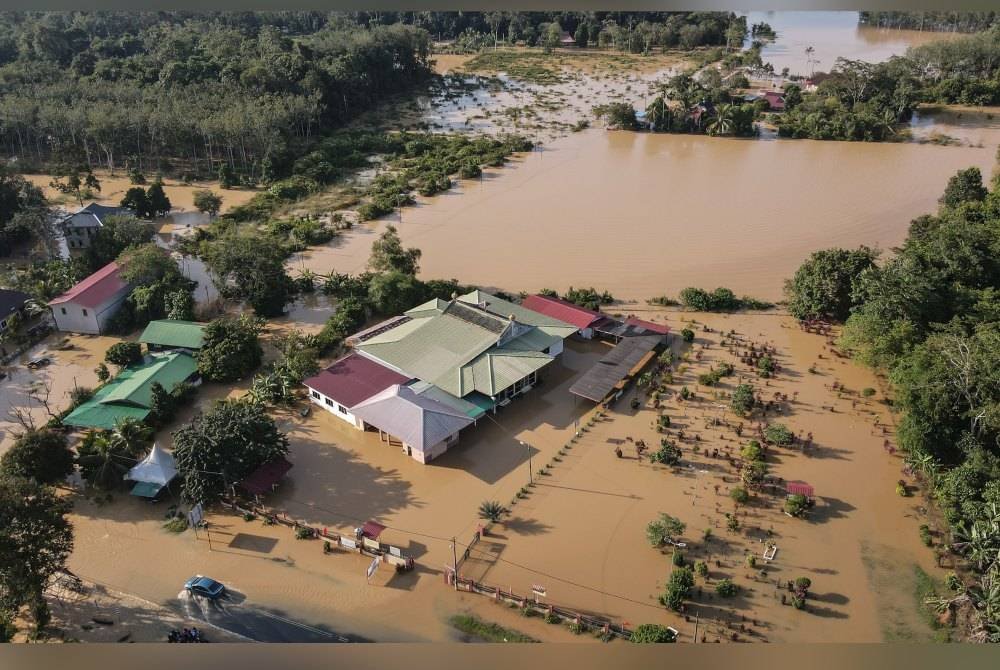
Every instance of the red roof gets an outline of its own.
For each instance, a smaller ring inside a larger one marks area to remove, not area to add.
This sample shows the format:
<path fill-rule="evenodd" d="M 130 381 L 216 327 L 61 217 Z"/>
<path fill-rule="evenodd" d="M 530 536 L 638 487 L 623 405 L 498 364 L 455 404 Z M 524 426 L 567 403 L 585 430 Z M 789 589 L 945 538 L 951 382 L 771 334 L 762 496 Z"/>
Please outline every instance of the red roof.
<path fill-rule="evenodd" d="M 774 91 L 765 91 L 763 96 L 771 108 L 777 110 L 782 110 L 786 107 L 782 93 Z"/>
<path fill-rule="evenodd" d="M 375 541 L 385 529 L 385 526 L 375 521 L 367 521 L 362 527 L 362 535 Z"/>
<path fill-rule="evenodd" d="M 814 490 L 812 486 L 805 482 L 799 481 L 789 481 L 786 485 L 786 490 L 789 494 L 798 495 L 802 495 L 808 497 L 813 497 L 814 493 Z"/>
<path fill-rule="evenodd" d="M 642 328 L 649 331 L 663 335 L 667 335 L 671 329 L 665 324 L 659 324 L 630 316 L 626 320 L 626 325 L 629 325 Z"/>
<path fill-rule="evenodd" d="M 521 301 L 521 306 L 527 309 L 552 317 L 570 324 L 581 330 L 589 327 L 596 321 L 603 318 L 602 314 L 585 308 L 559 298 L 537 295 L 530 295 Z"/>
<path fill-rule="evenodd" d="M 395 384 L 404 384 L 411 379 L 357 353 L 352 353 L 340 359 L 318 374 L 303 381 L 306 386 L 319 392 L 346 407 L 352 407 Z"/>
<path fill-rule="evenodd" d="M 238 485 L 243 489 L 254 495 L 260 495 L 270 492 L 273 488 L 293 466 L 284 456 L 279 457 L 259 467 Z"/>
<path fill-rule="evenodd" d="M 119 275 L 120 269 L 116 262 L 111 262 L 71 288 L 65 293 L 51 300 L 48 304 L 57 304 L 72 302 L 85 307 L 95 308 L 103 304 L 121 290 L 127 286 L 121 279 Z"/>

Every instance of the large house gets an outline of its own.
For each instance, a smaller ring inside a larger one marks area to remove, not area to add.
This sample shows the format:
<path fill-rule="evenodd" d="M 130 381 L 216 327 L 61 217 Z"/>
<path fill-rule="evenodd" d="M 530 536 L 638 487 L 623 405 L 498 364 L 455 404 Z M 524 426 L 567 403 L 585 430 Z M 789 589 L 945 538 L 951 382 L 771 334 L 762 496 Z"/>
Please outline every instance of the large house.
<path fill-rule="evenodd" d="M 77 427 L 109 430 L 126 417 L 142 421 L 152 412 L 152 388 L 154 383 L 158 383 L 169 393 L 182 383 L 200 384 L 196 360 L 184 351 L 151 356 L 145 363 L 124 370 L 97 391 L 91 399 L 81 404 L 62 420 L 64 424 Z"/>
<path fill-rule="evenodd" d="M 90 334 L 102 334 L 108 322 L 116 313 L 130 292 L 130 286 L 121 279 L 119 266 L 113 261 L 71 288 L 65 293 L 51 300 L 49 304 L 58 330 L 63 331 Z"/>
<path fill-rule="evenodd" d="M 98 230 L 105 225 L 106 220 L 113 216 L 133 216 L 133 211 L 127 208 L 102 206 L 94 202 L 69 214 L 60 221 L 69 249 L 81 249 L 89 247 Z"/>
<path fill-rule="evenodd" d="M 349 338 L 355 350 L 306 382 L 312 401 L 360 430 L 377 430 L 382 438 L 424 464 L 441 454 L 457 442 L 459 432 L 485 414 L 510 403 L 513 398 L 529 391 L 537 383 L 539 373 L 563 351 L 563 340 L 577 331 L 576 326 L 478 290 L 451 300 L 432 300 Z"/>

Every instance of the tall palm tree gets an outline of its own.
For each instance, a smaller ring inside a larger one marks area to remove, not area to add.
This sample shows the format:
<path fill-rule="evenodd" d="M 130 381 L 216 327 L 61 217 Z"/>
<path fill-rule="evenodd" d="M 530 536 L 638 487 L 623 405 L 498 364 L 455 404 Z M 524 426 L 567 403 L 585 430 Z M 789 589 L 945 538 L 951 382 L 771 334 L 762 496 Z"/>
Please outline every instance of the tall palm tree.
<path fill-rule="evenodd" d="M 716 110 L 715 114 L 709 122 L 706 127 L 707 132 L 712 135 L 726 135 L 732 133 L 734 126 L 734 112 L 733 105 L 729 104 L 722 104 Z"/>
<path fill-rule="evenodd" d="M 139 458 L 145 454 L 152 441 L 153 432 L 151 428 L 141 421 L 131 418 L 127 418 L 118 421 L 109 435 L 109 439 L 117 450 L 135 459 Z"/>
<path fill-rule="evenodd" d="M 646 109 L 647 119 L 650 125 L 653 130 L 665 130 L 669 128 L 669 124 L 671 112 L 665 101 L 664 97 L 661 95 L 656 97 Z"/>

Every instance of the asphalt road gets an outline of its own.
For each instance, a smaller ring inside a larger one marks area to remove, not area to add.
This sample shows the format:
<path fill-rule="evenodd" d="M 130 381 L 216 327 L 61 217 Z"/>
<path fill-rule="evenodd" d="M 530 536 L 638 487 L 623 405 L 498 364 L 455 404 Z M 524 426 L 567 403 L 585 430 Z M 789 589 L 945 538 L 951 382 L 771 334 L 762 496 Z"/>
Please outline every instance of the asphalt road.
<path fill-rule="evenodd" d="M 239 593 L 233 592 L 214 602 L 198 596 L 192 596 L 185 591 L 178 595 L 177 607 L 183 614 L 192 619 L 202 621 L 209 625 L 258 642 L 323 643 L 366 642 L 364 638 L 343 635 L 319 625 L 315 626 L 290 619 L 281 614 L 245 604 L 244 599 Z M 210 632 L 205 630 L 207 637 L 211 637 Z"/>

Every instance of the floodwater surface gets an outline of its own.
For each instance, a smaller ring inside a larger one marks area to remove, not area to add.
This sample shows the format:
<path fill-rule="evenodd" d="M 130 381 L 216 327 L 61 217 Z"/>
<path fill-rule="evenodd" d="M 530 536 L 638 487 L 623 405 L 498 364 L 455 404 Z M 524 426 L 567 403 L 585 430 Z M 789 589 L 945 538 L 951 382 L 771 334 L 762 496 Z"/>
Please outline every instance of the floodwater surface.
<path fill-rule="evenodd" d="M 993 168 L 996 132 L 989 147 L 962 147 L 907 143 L 857 143 L 796 140 L 761 141 L 593 130 L 575 134 L 514 160 L 505 169 L 489 172 L 480 180 L 463 181 L 452 191 L 403 210 L 402 216 L 354 228 L 328 246 L 305 252 L 298 263 L 319 273 L 363 271 L 372 242 L 388 222 L 397 226 L 405 244 L 420 248 L 423 277 L 457 278 L 467 283 L 516 291 L 590 286 L 610 290 L 618 299 L 639 300 L 662 294 L 674 295 L 685 286 L 729 286 L 739 293 L 767 299 L 780 299 L 783 283 L 810 253 L 826 247 L 868 245 L 887 250 L 904 241 L 911 219 L 934 210 L 948 178 L 957 170 L 976 165 L 988 176 Z"/>

